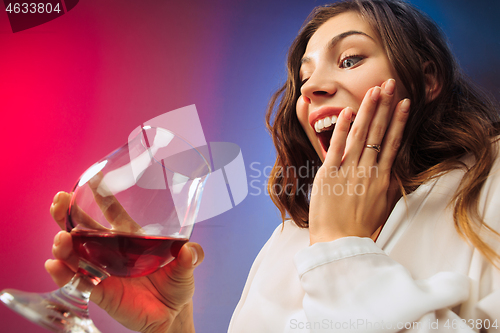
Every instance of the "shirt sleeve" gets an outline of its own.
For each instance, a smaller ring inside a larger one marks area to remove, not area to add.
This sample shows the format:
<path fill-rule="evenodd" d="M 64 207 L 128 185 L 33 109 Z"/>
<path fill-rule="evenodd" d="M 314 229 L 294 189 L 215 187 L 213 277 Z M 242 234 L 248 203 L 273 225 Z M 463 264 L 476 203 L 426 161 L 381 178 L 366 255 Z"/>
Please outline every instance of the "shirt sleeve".
<path fill-rule="evenodd" d="M 303 301 L 303 307 L 308 320 L 311 324 L 311 332 L 332 332 L 336 331 L 353 332 L 385 332 L 409 329 L 416 332 L 446 331 L 453 332 L 475 332 L 466 325 L 449 309 L 465 301 L 469 296 L 470 283 L 467 276 L 452 272 L 442 272 L 424 280 L 414 280 L 404 267 L 390 258 L 369 238 L 347 237 L 326 243 L 317 243 L 297 253 L 295 262 L 302 286 L 306 294 Z"/>

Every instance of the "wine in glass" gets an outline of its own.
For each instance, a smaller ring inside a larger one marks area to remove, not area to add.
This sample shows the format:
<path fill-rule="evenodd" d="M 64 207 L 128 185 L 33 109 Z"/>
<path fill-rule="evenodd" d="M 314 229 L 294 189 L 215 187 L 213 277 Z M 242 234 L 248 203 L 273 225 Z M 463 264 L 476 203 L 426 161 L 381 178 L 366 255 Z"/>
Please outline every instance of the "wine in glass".
<path fill-rule="evenodd" d="M 88 301 L 93 287 L 110 275 L 121 277 L 136 277 L 150 274 L 167 264 L 177 256 L 183 244 L 189 240 L 196 218 L 205 182 L 211 171 L 210 165 L 202 154 L 185 140 L 171 131 L 161 128 L 144 126 L 133 135 L 126 144 L 90 167 L 80 178 L 74 188 L 66 220 L 66 229 L 72 236 L 74 250 L 80 258 L 78 272 L 69 283 L 57 291 L 41 294 L 8 289 L 0 292 L 0 300 L 10 308 L 30 320 L 54 332 L 99 332 L 88 315 Z"/>

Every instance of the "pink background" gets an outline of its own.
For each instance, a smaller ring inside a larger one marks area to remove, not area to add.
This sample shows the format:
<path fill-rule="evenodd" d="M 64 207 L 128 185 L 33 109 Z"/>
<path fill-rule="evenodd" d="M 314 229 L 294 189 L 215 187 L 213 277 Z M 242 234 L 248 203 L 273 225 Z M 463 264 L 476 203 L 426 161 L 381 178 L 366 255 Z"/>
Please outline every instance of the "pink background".
<path fill-rule="evenodd" d="M 248 197 L 234 209 L 197 225 L 192 238 L 205 248 L 206 260 L 196 271 L 195 319 L 198 332 L 225 332 L 254 257 L 280 221 L 274 206 L 264 192 L 266 167 L 272 166 L 274 151 L 263 122 L 265 108 L 271 93 L 283 82 L 285 54 L 298 29 L 313 7 L 324 1 L 195 1 L 82 0 L 73 10 L 49 23 L 13 34 L 2 3 L 0 7 L 0 110 L 2 129 L 0 133 L 0 226 L 0 289 L 13 288 L 30 291 L 49 291 L 56 287 L 44 269 L 44 261 L 51 257 L 52 240 L 58 228 L 49 215 L 49 207 L 55 193 L 60 190 L 70 190 L 81 173 L 90 165 L 126 141 L 129 133 L 141 123 L 168 111 L 195 103 L 208 141 L 226 141 L 235 143 L 241 147 L 251 185 Z M 438 21 L 450 38 L 452 45 L 467 73 L 498 98 L 500 93 L 500 42 L 497 32 L 500 7 L 497 1 L 448 1 L 413 0 Z M 0 306 L 0 333 L 45 331 L 20 318 L 4 306 Z M 96 307 L 92 306 L 92 317 L 102 332 L 127 332 Z"/>

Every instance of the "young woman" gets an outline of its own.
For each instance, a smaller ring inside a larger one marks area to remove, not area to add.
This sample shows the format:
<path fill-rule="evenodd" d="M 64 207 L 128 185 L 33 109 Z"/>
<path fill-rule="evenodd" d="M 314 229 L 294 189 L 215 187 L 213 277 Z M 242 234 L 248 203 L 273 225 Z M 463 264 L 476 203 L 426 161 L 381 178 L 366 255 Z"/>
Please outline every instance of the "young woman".
<path fill-rule="evenodd" d="M 267 117 L 278 155 L 269 186 L 271 196 L 282 213 L 284 224 L 277 228 L 256 259 L 229 328 L 229 332 L 412 331 L 498 331 L 500 323 L 500 273 L 499 269 L 500 191 L 500 164 L 497 159 L 498 109 L 461 74 L 437 27 L 423 14 L 404 2 L 385 0 L 354 0 L 317 8 L 298 35 L 289 52 L 287 82 L 272 98 Z M 143 332 L 194 332 L 192 317 L 193 270 L 204 258 L 199 244 L 188 243 L 174 262 L 150 276 L 137 279 L 108 278 L 95 288 L 91 298 L 125 326 Z M 61 231 L 54 241 L 54 260 L 47 263 L 47 269 L 57 283 L 63 284 L 72 277 L 77 261 L 71 250 L 71 236 Z M 55 220 L 62 226 L 70 195 L 59 192 L 51 208 Z M 305 176 L 298 171 L 300 167 L 311 165 L 310 161 L 322 162 L 321 168 Z"/>

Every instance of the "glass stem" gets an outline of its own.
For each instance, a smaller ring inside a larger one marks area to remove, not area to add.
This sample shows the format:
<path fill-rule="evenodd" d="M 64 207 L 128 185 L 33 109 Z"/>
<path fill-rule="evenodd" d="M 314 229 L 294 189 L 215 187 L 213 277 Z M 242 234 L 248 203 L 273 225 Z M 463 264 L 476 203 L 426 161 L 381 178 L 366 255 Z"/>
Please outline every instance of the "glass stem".
<path fill-rule="evenodd" d="M 81 260 L 78 271 L 71 281 L 64 286 L 56 291 L 42 294 L 25 292 L 11 289 L 4 290 L 0 294 L 0 301 L 19 314 L 39 325 L 53 332 L 60 333 L 100 333 L 89 317 L 88 308 L 89 297 L 93 288 L 101 281 L 110 275 L 86 262 Z"/>
<path fill-rule="evenodd" d="M 67 305 L 68 305 L 72 312 L 83 318 L 88 318 L 88 305 L 91 292 L 96 285 L 109 276 L 108 274 L 83 260 L 80 260 L 78 270 L 74 277 L 65 286 L 58 290 L 54 296 Z"/>

